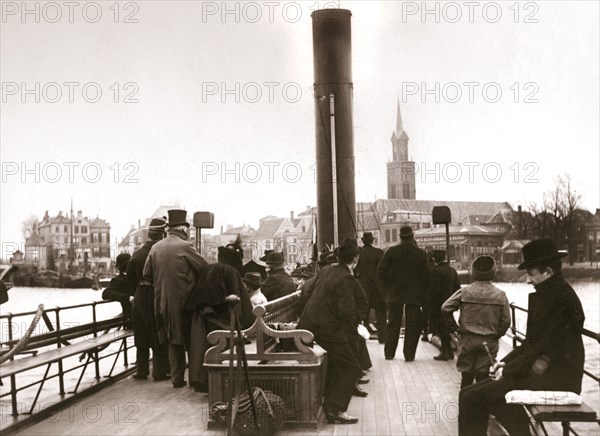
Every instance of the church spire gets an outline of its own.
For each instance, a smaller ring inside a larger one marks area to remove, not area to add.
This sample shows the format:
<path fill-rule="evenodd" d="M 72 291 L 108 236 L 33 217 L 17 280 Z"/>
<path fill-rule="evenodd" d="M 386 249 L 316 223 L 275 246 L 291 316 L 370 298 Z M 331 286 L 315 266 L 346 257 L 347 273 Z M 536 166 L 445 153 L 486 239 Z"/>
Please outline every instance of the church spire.
<path fill-rule="evenodd" d="M 397 109 L 397 120 L 395 133 L 398 138 L 403 130 L 403 127 L 401 115 L 400 105 L 400 101 L 398 98 Z"/>

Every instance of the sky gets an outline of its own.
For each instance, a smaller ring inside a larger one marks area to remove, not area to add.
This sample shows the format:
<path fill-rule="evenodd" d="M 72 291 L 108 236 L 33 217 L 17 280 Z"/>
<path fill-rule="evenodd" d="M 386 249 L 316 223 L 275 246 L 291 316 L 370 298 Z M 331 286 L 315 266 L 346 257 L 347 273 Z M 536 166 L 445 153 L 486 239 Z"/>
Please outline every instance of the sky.
<path fill-rule="evenodd" d="M 0 77 L 2 84 L 0 110 L 0 238 L 4 261 L 17 246 L 23 250 L 22 222 L 30 217 L 69 211 L 71 202 L 87 216 L 109 220 L 113 245 L 139 220 L 145 221 L 161 204 L 179 205 L 190 213 L 207 210 L 215 214 L 215 230 L 226 224 L 258 226 L 258 219 L 268 215 L 285 216 L 316 204 L 312 31 L 311 11 L 321 8 L 341 7 L 352 11 L 352 43 L 354 142 L 357 202 L 386 198 L 386 164 L 392 157 L 391 139 L 400 102 L 404 129 L 409 137 L 409 154 L 417 169 L 417 200 L 508 201 L 512 206 L 540 203 L 559 175 L 569 174 L 583 207 L 593 212 L 600 206 L 599 105 L 599 3 L 594 1 L 480 2 L 240 2 L 147 1 L 111 2 L 0 2 Z"/>

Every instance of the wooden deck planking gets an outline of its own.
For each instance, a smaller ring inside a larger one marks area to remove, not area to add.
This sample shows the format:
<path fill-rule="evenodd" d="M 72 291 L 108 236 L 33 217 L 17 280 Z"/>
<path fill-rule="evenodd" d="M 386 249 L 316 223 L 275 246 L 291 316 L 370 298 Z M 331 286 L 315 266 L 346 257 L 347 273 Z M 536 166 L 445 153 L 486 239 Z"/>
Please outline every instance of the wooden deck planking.
<path fill-rule="evenodd" d="M 456 435 L 457 431 L 457 404 L 460 377 L 455 367 L 455 361 L 437 362 L 432 358 L 439 351 L 429 343 L 419 343 L 415 362 L 405 362 L 402 356 L 401 343 L 395 360 L 384 360 L 382 345 L 369 339 L 368 344 L 373 366 L 367 377 L 372 381 L 362 386 L 370 395 L 365 398 L 353 397 L 347 413 L 359 417 L 359 423 L 351 425 L 335 425 L 321 422 L 318 431 L 306 429 L 285 429 L 279 434 L 292 436 L 319 435 Z M 138 381 L 128 378 L 66 408 L 49 419 L 21 430 L 16 434 L 29 435 L 59 434 L 64 435 L 130 435 L 223 435 L 227 432 L 223 429 L 207 430 L 209 416 L 208 395 L 194 392 L 190 387 L 175 390 L 169 382 Z"/>

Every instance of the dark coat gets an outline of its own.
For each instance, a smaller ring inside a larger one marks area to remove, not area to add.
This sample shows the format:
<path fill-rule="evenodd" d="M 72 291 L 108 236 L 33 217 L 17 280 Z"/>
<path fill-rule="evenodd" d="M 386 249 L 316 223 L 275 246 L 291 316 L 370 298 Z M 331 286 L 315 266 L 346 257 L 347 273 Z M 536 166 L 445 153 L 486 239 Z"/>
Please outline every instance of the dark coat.
<path fill-rule="evenodd" d="M 312 295 L 301 315 L 297 328 L 312 331 L 318 343 L 319 338 L 329 342 L 348 342 L 345 332 L 350 329 L 356 329 L 360 320 L 357 310 L 355 296 L 359 291 L 364 293 L 357 279 L 353 277 L 348 267 L 343 264 L 337 264 L 326 269 L 319 275 Z"/>
<path fill-rule="evenodd" d="M 427 298 L 429 307 L 433 316 L 438 316 L 442 305 L 445 301 L 453 295 L 456 291 L 460 289 L 460 285 L 457 272 L 448 262 L 442 262 L 433 268 L 431 276 L 431 280 L 427 294 Z"/>
<path fill-rule="evenodd" d="M 377 268 L 383 256 L 383 250 L 374 247 L 370 245 L 366 245 L 361 249 L 358 263 L 354 272 L 356 277 L 360 282 L 368 298 L 370 307 L 379 310 L 385 310 L 385 296 L 382 288 L 381 288 L 377 274 Z"/>
<path fill-rule="evenodd" d="M 502 360 L 507 363 L 503 371 L 503 377 L 520 380 L 523 385 L 520 389 L 570 391 L 580 394 L 583 374 L 584 358 L 584 348 L 581 334 L 585 318 L 581 303 L 573 288 L 566 282 L 560 273 L 535 286 L 537 291 L 529 295 L 527 327 L 525 341 Z"/>
<path fill-rule="evenodd" d="M 425 251 L 417 247 L 413 240 L 408 240 L 390 248 L 385 253 L 378 267 L 378 274 L 381 285 L 385 291 L 388 303 L 392 303 L 411 304 L 420 306 L 424 306 L 426 293 L 429 285 L 431 272 L 427 260 Z"/>
<path fill-rule="evenodd" d="M 292 293 L 296 291 L 296 285 L 294 281 L 283 268 L 274 272 L 268 276 L 261 288 L 262 293 L 264 294 L 268 301 L 272 301 Z"/>
<path fill-rule="evenodd" d="M 166 343 L 166 333 L 163 328 L 159 331 L 156 324 L 154 304 L 154 286 L 138 284 L 143 280 L 143 271 L 145 263 L 152 247 L 157 241 L 148 240 L 138 250 L 134 252 L 129 262 L 127 272 L 127 279 L 131 288 L 135 289 L 132 314 L 132 319 L 134 331 L 134 342 L 137 347 L 158 349 L 161 342 Z"/>
<path fill-rule="evenodd" d="M 207 263 L 198 253 L 191 242 L 185 241 L 185 236 L 178 231 L 170 231 L 168 237 L 154 244 L 151 249 L 144 268 L 143 278 L 154 284 L 155 303 L 154 305 L 159 327 L 164 323 L 169 344 L 176 345 L 183 345 L 187 335 L 184 326 L 184 307 L 196 282 Z"/>
<path fill-rule="evenodd" d="M 125 274 L 119 274 L 112 279 L 108 287 L 103 291 L 102 296 L 104 300 L 118 301 L 122 303 L 126 303 L 129 304 L 130 297 L 134 296 L 135 289 L 130 289 L 129 283 Z"/>

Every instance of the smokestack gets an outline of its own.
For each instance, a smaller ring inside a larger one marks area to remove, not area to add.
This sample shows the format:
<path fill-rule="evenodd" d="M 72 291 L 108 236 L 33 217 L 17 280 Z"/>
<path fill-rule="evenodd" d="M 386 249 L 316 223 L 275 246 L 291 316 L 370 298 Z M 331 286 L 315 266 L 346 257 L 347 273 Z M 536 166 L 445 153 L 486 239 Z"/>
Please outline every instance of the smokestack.
<path fill-rule="evenodd" d="M 355 170 L 354 166 L 352 105 L 353 91 L 351 63 L 351 11 L 342 9 L 322 9 L 312 13 L 313 25 L 313 43 L 315 91 L 316 151 L 317 177 L 317 241 L 319 252 L 327 245 L 334 245 L 334 221 L 337 221 L 339 242 L 356 237 L 355 208 Z M 334 123 L 335 163 L 336 168 L 332 168 L 332 143 L 331 127 Z M 334 118 L 330 117 L 330 95 L 334 95 Z M 333 195 L 333 189 L 337 184 L 336 195 Z M 337 196 L 336 205 L 332 204 Z"/>
<path fill-rule="evenodd" d="M 294 211 L 290 211 L 290 220 L 294 220 Z"/>

